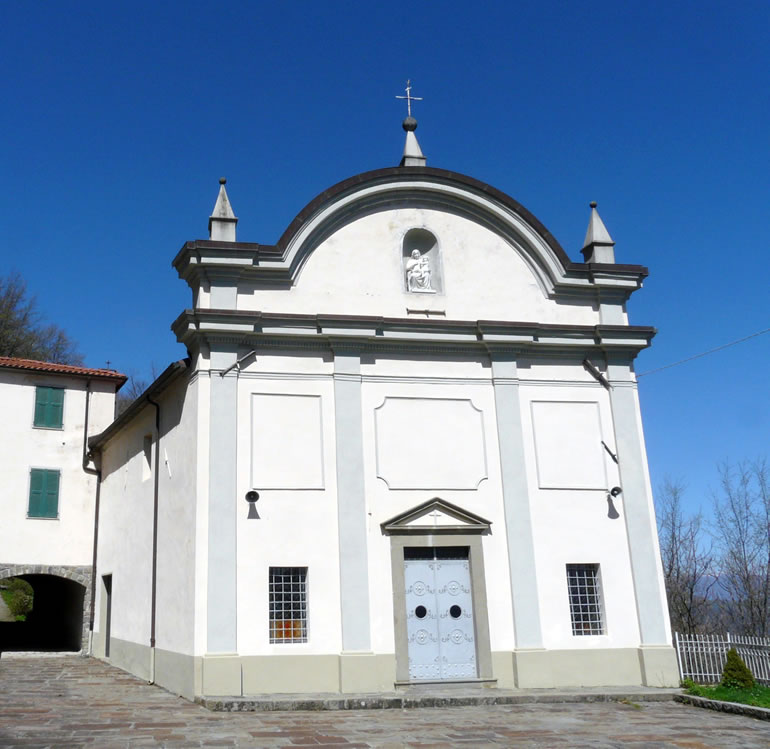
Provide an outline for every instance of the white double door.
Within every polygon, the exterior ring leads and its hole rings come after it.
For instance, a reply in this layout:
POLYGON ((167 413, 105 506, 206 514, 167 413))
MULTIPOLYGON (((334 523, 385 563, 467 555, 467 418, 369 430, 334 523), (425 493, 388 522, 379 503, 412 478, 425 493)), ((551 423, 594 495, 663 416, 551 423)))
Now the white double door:
POLYGON ((471 578, 467 550, 451 553, 449 549, 438 547, 434 549, 405 549, 405 585, 409 672, 410 680, 453 680, 477 677, 475 635, 472 606, 471 578))

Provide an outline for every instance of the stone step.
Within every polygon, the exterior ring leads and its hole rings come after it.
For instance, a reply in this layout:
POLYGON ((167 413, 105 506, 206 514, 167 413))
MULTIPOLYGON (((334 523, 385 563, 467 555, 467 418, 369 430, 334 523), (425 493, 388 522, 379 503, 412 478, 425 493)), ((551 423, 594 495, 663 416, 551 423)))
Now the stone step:
POLYGON ((423 687, 391 693, 342 695, 338 694, 267 694, 248 696, 216 697, 198 697, 195 701, 210 710, 216 712, 322 711, 372 709, 402 709, 526 704, 541 703, 565 703, 616 702, 631 703, 672 700, 683 690, 673 689, 634 687, 625 688, 539 689, 508 690, 492 688, 459 690, 455 688, 445 688, 429 691, 423 687))

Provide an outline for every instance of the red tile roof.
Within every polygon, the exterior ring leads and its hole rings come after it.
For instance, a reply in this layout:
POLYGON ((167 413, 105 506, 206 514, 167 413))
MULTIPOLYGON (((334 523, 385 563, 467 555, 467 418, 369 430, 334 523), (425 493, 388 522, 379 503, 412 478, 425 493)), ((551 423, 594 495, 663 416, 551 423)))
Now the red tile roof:
POLYGON ((68 375, 111 379, 122 383, 128 380, 126 376, 114 370, 108 369, 94 369, 71 365, 40 361, 28 359, 5 357, 0 357, 0 368, 7 368, 68 375))

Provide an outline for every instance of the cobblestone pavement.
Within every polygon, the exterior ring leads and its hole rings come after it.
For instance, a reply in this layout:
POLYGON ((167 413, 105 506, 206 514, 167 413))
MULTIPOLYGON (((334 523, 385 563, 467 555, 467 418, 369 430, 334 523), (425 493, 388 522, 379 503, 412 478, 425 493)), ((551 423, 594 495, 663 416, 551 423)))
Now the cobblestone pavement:
POLYGON ((670 702, 655 702, 638 705, 612 703, 549 704, 401 710, 370 710, 331 712, 213 713, 92 658, 71 657, 0 657, 0 747, 56 747, 101 749, 151 747, 324 747, 328 749, 352 749, 368 747, 592 747, 634 747, 694 749, 721 747, 748 749, 770 747, 770 724, 754 719, 717 713, 670 702))

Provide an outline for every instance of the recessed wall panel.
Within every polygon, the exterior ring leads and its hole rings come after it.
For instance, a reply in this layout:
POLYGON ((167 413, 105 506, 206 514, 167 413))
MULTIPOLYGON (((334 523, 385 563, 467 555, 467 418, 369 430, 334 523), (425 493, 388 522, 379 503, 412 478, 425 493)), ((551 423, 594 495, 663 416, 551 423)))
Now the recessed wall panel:
POLYGON ((597 402, 533 401, 531 407, 539 487, 545 489, 607 489, 607 482, 603 452, 599 406, 597 402))
POLYGON ((252 393, 251 456, 251 485, 257 489, 324 489, 321 397, 317 395, 275 394, 252 393))
POLYGON ((385 481, 390 489, 430 489, 475 490, 481 481, 488 477, 482 412, 468 399, 452 399, 387 397, 375 411, 377 477, 385 481))

